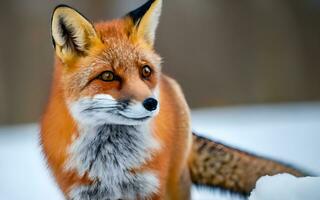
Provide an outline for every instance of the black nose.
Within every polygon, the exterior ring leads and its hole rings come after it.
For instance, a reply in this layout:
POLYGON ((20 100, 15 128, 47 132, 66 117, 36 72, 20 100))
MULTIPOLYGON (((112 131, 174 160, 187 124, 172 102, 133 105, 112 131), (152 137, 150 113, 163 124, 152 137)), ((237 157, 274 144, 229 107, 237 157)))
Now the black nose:
POLYGON ((156 99, 152 98, 148 98, 144 100, 143 105, 144 106, 146 110, 151 111, 156 110, 158 103, 158 101, 156 99))

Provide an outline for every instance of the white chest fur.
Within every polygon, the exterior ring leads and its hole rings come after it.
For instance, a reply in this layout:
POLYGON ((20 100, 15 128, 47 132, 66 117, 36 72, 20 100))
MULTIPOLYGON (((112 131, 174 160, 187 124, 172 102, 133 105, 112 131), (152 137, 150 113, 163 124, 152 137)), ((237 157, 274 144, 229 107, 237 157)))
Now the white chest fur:
POLYGON ((128 199, 144 199, 157 192, 159 182, 155 173, 151 171, 147 171, 142 173, 132 173, 131 170, 139 167, 152 157, 152 150, 160 146, 145 125, 141 126, 107 125, 104 125, 92 128, 81 128, 79 137, 74 141, 70 147, 70 158, 67 163, 66 170, 76 170, 81 176, 87 173, 90 179, 94 180, 94 184, 87 186, 75 186, 71 191, 69 195, 72 200, 105 200, 128 199))

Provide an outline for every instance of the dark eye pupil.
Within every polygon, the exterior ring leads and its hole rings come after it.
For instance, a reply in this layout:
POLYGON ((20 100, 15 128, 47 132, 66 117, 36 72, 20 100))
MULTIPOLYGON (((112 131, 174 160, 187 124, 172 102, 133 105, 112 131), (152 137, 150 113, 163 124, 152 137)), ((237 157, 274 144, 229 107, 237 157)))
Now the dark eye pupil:
POLYGON ((104 81, 112 81, 114 78, 114 76, 112 72, 105 72, 101 74, 101 79, 104 81))
POLYGON ((142 74, 144 78, 148 78, 151 74, 151 68, 148 66, 144 66, 142 72, 142 74))

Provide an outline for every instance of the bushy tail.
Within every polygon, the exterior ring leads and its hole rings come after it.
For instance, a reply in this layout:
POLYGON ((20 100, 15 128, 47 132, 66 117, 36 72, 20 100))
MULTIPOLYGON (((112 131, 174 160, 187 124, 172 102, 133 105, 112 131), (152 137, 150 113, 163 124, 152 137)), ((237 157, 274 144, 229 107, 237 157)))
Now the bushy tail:
POLYGON ((239 194, 248 195, 255 185, 258 178, 265 175, 272 175, 280 173, 289 173, 298 176, 303 176, 303 173, 295 169, 280 163, 237 150, 227 146, 193 134, 193 141, 192 154, 189 163, 189 167, 191 175, 191 178, 194 184, 212 186, 228 190, 239 194))

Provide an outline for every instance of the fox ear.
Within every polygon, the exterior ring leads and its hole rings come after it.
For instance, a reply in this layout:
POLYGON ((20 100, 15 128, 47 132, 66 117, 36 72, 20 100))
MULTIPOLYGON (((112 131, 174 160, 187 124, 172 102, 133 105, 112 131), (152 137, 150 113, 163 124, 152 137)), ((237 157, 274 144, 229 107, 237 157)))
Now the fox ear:
POLYGON ((86 55, 88 50, 92 44, 93 41, 98 38, 95 30, 92 24, 84 17, 78 12, 72 8, 64 5, 56 6, 52 16, 51 27, 54 48, 55 48, 57 56, 61 58, 64 62, 69 60, 77 56, 82 56, 86 55))
POLYGON ((146 3, 137 9, 129 13, 127 16, 130 17, 133 22, 134 26, 133 34, 136 39, 143 39, 151 46, 155 45, 154 44, 156 30, 158 25, 162 7, 162 0, 149 0, 146 3))

